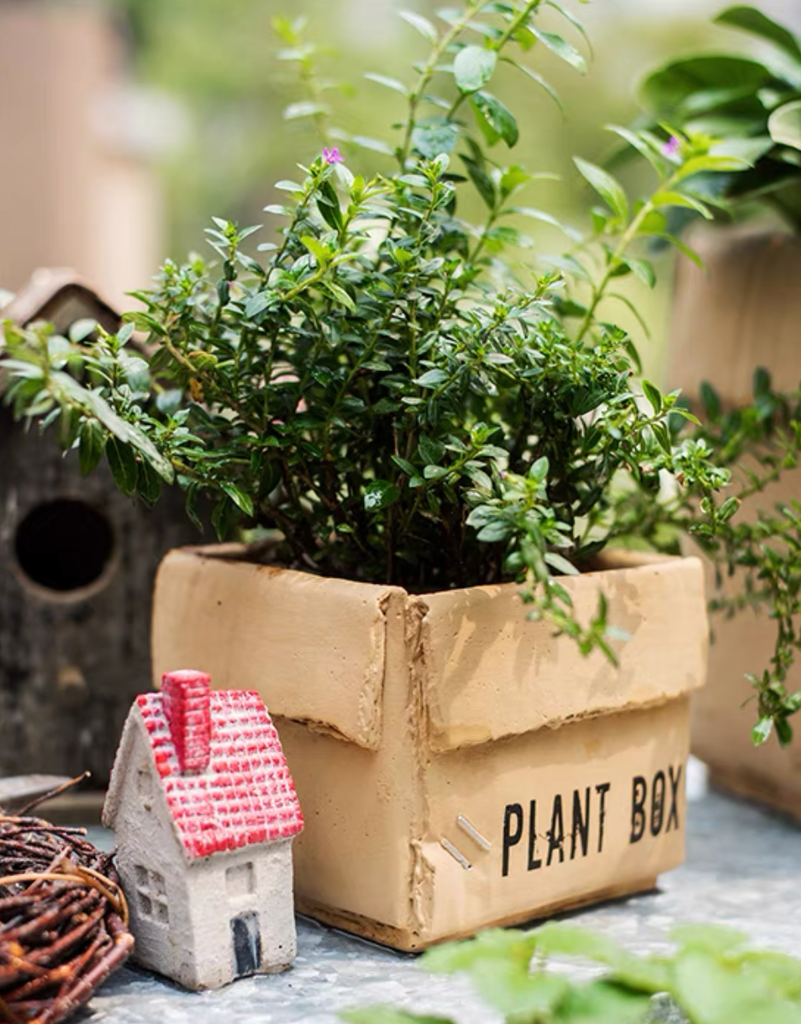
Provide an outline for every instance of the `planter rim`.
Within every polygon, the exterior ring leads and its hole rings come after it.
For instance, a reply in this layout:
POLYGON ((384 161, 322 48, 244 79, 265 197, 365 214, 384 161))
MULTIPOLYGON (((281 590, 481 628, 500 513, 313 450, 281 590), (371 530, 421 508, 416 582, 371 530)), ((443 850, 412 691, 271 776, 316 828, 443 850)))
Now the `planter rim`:
MULTIPOLYGON (((254 561, 247 556, 251 546, 240 543, 219 543, 206 545, 189 545, 178 548, 172 551, 210 560, 257 566, 273 575, 280 575, 290 578, 332 581, 345 586, 350 585, 361 588, 372 588, 383 593, 400 593, 411 599, 418 598, 424 601, 439 595, 461 595, 469 592, 497 594, 519 589, 522 584, 512 581, 488 584, 479 584, 440 590, 409 590, 401 585, 354 580, 347 577, 336 577, 314 572, 289 568, 277 564, 254 561)), ((652 552, 621 548, 608 548, 597 557, 598 568, 582 572, 577 576, 559 577, 560 581, 569 583, 574 580, 590 580, 600 577, 609 578, 623 572, 641 571, 646 572, 660 566, 671 568, 680 565, 694 564, 701 568, 701 559, 695 555, 668 555, 652 552)))

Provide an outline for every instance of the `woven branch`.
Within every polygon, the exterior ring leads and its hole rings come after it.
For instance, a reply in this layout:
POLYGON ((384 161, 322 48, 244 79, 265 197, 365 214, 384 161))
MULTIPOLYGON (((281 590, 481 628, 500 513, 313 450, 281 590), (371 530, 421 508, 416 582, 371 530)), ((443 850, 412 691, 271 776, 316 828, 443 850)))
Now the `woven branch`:
POLYGON ((133 938, 127 929, 128 909, 109 855, 102 853, 86 840, 83 829, 58 827, 34 817, 4 817, 0 811, 0 1020, 9 1024, 58 1024, 87 1002, 102 982, 127 959, 133 949, 133 938))

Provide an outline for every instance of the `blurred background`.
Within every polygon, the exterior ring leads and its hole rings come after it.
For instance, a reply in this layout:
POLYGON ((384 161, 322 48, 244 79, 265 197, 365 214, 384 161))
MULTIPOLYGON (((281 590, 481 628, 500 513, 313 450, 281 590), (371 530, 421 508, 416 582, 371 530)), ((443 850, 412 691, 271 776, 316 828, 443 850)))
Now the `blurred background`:
MULTIPOLYGON (((38 266, 70 266, 114 305, 130 304, 124 293, 145 286, 164 258, 204 250, 203 229, 213 214, 249 224, 268 222, 258 241, 268 241, 273 227, 261 208, 279 199, 272 182, 297 175, 295 166, 320 150, 312 118, 283 119, 282 112, 293 102, 308 100, 293 64, 275 59, 280 45, 271 26, 274 16, 309 17, 309 37, 319 43, 318 73, 339 83, 323 97, 333 109, 328 124, 347 133, 392 140, 391 121, 402 113, 403 98, 363 78, 364 71, 377 71, 409 81, 412 64, 427 46, 397 15, 398 7, 411 7, 434 18, 436 0, 0 0, 0 136, 3 158, 0 173, 0 287, 15 292, 38 266)), ((571 165, 573 153, 598 162, 608 155, 611 137, 602 130, 606 122, 628 123, 636 113, 636 87, 643 73, 670 55, 732 46, 748 49, 747 38, 709 23, 722 0, 567 0, 567 7, 585 22, 593 52, 575 31, 570 39, 588 55, 589 71, 584 77, 546 52, 535 56, 535 65, 561 95, 564 111, 536 84, 502 76, 496 89, 517 114, 523 133, 512 158, 532 170, 557 172, 563 180, 537 184, 526 201, 579 225, 592 199, 571 165)), ((658 377, 670 271, 667 266, 654 295, 642 296, 655 338, 645 348, 647 368, 658 377)), ((390 166, 388 156, 340 144, 350 167, 366 174, 390 166)), ((801 27, 799 0, 766 0, 763 9, 801 27)), ((557 251, 565 242, 546 228, 533 232, 536 250, 557 251)), ((636 189, 641 169, 626 170, 627 183, 636 189)), ((642 339, 639 327, 621 314, 621 322, 642 339)))

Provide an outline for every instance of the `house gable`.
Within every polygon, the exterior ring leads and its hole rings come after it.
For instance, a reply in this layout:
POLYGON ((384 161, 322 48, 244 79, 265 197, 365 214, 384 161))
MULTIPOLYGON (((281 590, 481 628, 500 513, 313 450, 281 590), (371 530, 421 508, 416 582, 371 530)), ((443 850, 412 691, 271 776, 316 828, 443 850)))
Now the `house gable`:
POLYGON ((135 704, 126 721, 113 769, 102 816, 103 824, 115 831, 119 856, 126 857, 130 846, 142 850, 142 858, 148 859, 148 847, 152 847, 158 857, 166 856, 180 862, 185 862, 185 852, 177 833, 148 738, 146 726, 135 704))

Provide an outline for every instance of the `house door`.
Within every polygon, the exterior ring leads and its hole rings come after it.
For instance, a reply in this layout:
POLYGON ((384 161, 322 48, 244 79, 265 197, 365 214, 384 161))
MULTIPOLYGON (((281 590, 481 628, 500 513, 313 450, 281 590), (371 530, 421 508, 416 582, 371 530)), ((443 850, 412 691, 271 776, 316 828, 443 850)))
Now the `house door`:
POLYGON ((237 916, 231 920, 231 927, 235 969, 235 973, 237 977, 254 973, 260 969, 261 963, 261 945, 258 914, 250 912, 237 916))

